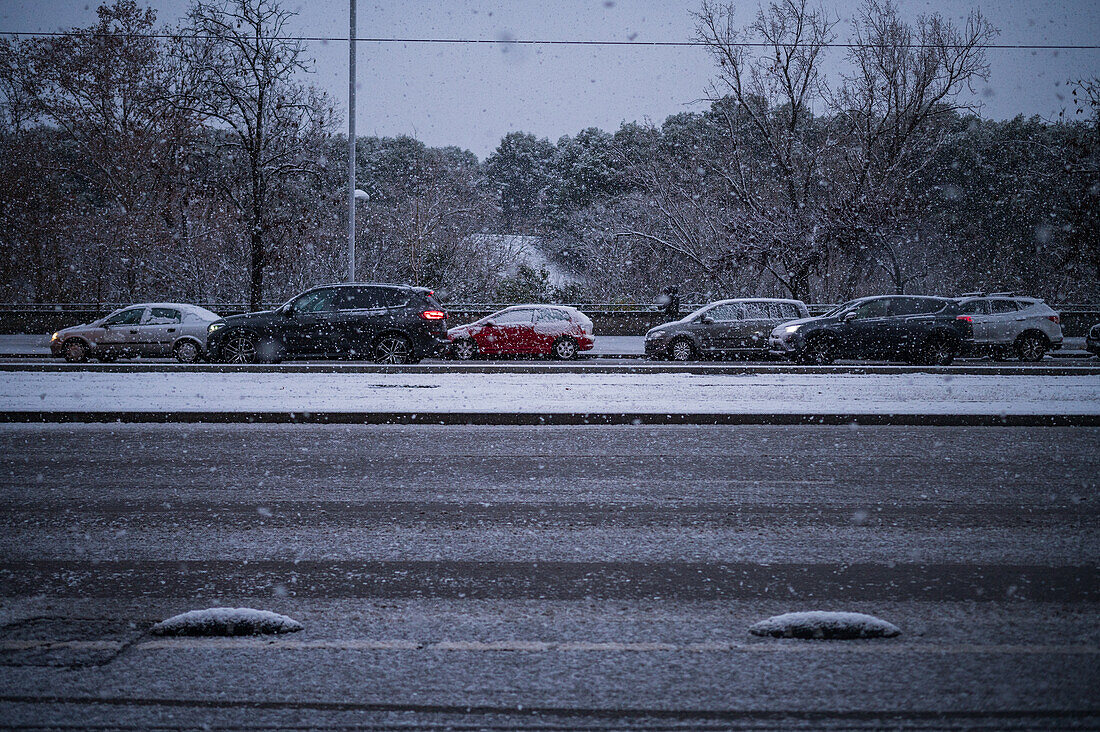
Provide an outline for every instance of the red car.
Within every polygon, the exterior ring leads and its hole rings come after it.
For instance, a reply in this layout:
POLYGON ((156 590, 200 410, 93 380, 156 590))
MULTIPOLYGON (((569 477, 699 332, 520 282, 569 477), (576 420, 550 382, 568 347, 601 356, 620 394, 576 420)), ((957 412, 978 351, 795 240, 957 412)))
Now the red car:
POLYGON ((572 359, 581 351, 592 349, 594 342, 592 321, 581 312, 572 307, 541 305, 521 305, 504 309, 472 323, 450 329, 447 333, 452 341, 451 352, 456 359, 467 360, 480 355, 549 355, 562 360, 572 359))

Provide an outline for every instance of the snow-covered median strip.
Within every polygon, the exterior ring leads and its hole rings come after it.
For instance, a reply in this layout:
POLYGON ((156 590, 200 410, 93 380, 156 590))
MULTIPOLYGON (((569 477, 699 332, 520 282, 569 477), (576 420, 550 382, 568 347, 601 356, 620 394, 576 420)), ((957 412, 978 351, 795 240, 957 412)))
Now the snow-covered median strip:
POLYGON ((753 635, 786 638, 815 639, 849 639, 894 637, 900 635, 900 629, 893 624, 870 615, 859 613, 843 612, 810 611, 789 613, 768 618, 751 626, 748 631, 753 635))
POLYGON ((154 625, 150 632, 155 635, 180 636, 231 636, 277 634, 301 631, 303 626, 297 621, 287 616, 268 611, 245 608, 228 608, 220 607, 201 610, 195 610, 171 617, 154 625))
POLYGON ((788 414, 889 414, 1100 415, 1100 376, 1014 376, 910 374, 772 374, 732 375, 571 373, 567 374, 395 374, 10 372, 0 382, 0 412, 341 412, 345 413, 390 412, 411 414, 432 412, 716 414, 757 413, 788 414))

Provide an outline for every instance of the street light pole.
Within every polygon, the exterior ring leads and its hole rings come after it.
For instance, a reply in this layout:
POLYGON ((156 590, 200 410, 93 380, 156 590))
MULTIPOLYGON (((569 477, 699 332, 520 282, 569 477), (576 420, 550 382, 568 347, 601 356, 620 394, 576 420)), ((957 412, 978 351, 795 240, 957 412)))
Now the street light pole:
POLYGON ((349 217, 348 232, 348 282, 354 282, 356 278, 355 235, 356 173, 355 171, 356 151, 355 121, 356 53, 356 8, 357 0, 349 0, 350 11, 349 26, 349 83, 348 134, 349 138, 348 155, 349 184, 348 189, 348 213, 349 217))

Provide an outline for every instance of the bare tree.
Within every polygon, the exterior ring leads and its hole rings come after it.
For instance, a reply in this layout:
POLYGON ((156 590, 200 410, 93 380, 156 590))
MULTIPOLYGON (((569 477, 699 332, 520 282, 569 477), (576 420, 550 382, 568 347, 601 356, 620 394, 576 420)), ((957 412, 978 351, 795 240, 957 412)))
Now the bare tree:
POLYGON ((835 184, 847 189, 832 208, 831 235, 845 245, 855 268, 861 263, 860 251, 866 252, 888 273, 896 289, 901 293, 915 272, 900 265, 904 258, 897 250, 898 242, 906 239, 921 211, 925 191, 913 189, 912 183, 933 160, 957 114, 976 111, 976 104, 960 95, 980 79, 987 79, 989 68, 984 49, 997 32, 978 11, 971 13, 963 27, 957 27, 938 14, 920 17, 914 26, 903 21, 891 0, 865 0, 856 17, 853 43, 847 55, 855 71, 848 74, 833 101, 843 141, 842 175, 835 177, 835 184))
POLYGON ((312 69, 302 42, 288 38, 288 23, 294 13, 283 9, 276 0, 224 0, 218 3, 201 0, 194 5, 178 37, 185 70, 193 77, 188 92, 177 99, 177 104, 226 129, 229 133, 217 146, 231 164, 219 188, 241 214, 247 227, 249 258, 248 296, 251 307, 259 308, 263 298, 265 269, 270 264, 274 205, 282 187, 316 172, 307 153, 317 147, 332 124, 332 111, 321 93, 297 80, 297 76, 312 69))

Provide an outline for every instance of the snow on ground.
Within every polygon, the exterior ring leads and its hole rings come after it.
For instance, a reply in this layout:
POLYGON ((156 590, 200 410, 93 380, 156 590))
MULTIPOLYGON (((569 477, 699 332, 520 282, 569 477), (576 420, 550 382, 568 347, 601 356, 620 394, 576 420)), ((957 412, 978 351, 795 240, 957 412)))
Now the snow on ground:
POLYGON ((894 637, 901 633, 900 629, 888 622, 867 614, 848 612, 809 611, 789 613, 772 617, 754 624, 749 629, 750 634, 762 636, 815 639, 842 639, 894 637))
POLYGON ((245 608, 219 607, 201 610, 195 610, 171 617, 154 625, 150 631, 155 635, 228 636, 270 634, 296 632, 302 630, 303 626, 297 621, 287 616, 268 611, 245 608))
POLYGON ((1100 415, 1100 376, 881 374, 761 374, 745 375, 552 373, 520 374, 471 373, 461 374, 141 373, 47 372, 6 372, 0 383, 0 411, 185 411, 398 412, 636 413, 929 414, 1027 414, 1100 415))

